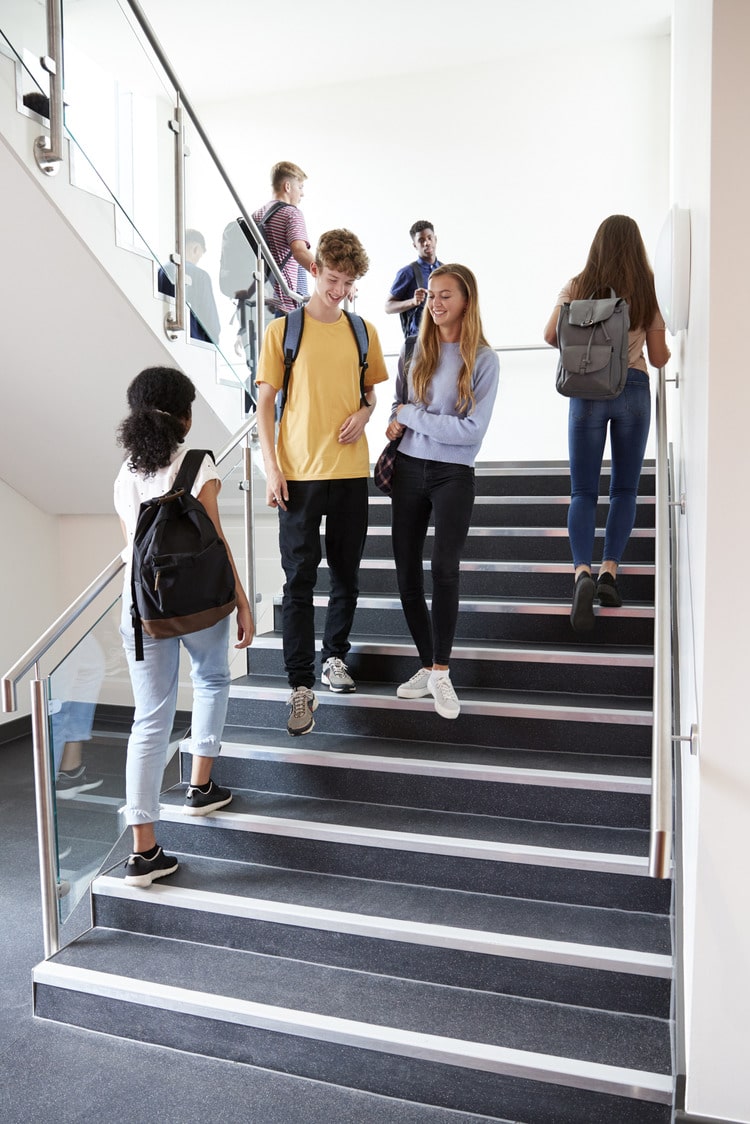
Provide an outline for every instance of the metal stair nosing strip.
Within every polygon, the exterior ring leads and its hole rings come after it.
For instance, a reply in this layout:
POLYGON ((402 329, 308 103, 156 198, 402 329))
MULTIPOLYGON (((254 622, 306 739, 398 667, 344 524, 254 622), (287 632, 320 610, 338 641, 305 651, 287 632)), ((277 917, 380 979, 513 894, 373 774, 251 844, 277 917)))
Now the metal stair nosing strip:
POLYGON ((222 742, 221 757, 243 760, 259 760, 313 767, 320 767, 436 777, 450 779, 559 788, 617 792, 650 795, 652 778, 609 774, 571 772, 454 762, 446 762, 420 758, 383 756, 332 751, 284 749, 248 743, 222 742))
MULTIPOLYGON (((461 571, 504 574, 513 573, 536 573, 546 575, 564 574, 573 577, 572 564, 568 561, 548 561, 461 559, 461 571)), ((618 567, 618 575, 643 576, 655 576, 655 567, 653 563, 639 562, 625 563, 618 567)), ((360 569, 381 571, 386 569, 395 575, 395 561, 391 558, 363 558, 360 563, 360 569)), ((323 568, 327 568, 327 558, 323 556, 319 565, 323 568)), ((424 559, 425 571, 431 570, 430 560, 424 559)))
MULTIPOLYGON (((474 507, 481 506, 526 506, 530 507, 543 506, 570 506, 570 494, 556 494, 546 495, 531 493, 518 493, 511 495, 477 495, 474 500, 474 507)), ((379 507, 384 507, 391 504, 391 500, 388 496, 370 495, 368 501, 370 506, 379 507)), ((655 506, 656 499, 654 495, 637 495, 636 500, 636 506, 655 506)), ((605 495, 599 495, 597 499, 597 506, 608 506, 611 500, 605 495)))
MULTIPOLYGON (((652 709, 634 709, 518 702, 500 700, 490 701, 471 700, 462 691, 461 706, 462 714, 504 718, 520 718, 591 723, 605 723, 611 725, 630 725, 647 726, 652 723, 652 709)), ((354 693, 316 692, 317 701, 324 705, 365 707, 373 709, 409 709, 434 713, 433 699, 418 699, 398 700, 394 703, 394 694, 369 692, 360 688, 354 693)), ((286 704, 289 696, 289 686, 260 683, 254 684, 235 684, 232 688, 232 697, 275 701, 286 704)))
MULTIPOLYGON (((461 599, 459 603, 459 613, 471 612, 496 614, 501 613, 539 615, 560 615, 569 616, 571 610, 570 601, 515 599, 488 599, 484 600, 470 599, 461 599)), ((597 607, 597 615, 650 619, 654 619, 654 606, 649 604, 636 603, 616 608, 597 607)), ((369 609, 402 611, 401 601, 396 597, 367 594, 358 596, 357 606, 361 609, 369 609)), ((328 604, 328 594, 315 594, 313 598, 314 608, 326 608, 328 604)), ((282 603, 282 594, 274 594, 273 604, 280 607, 282 603)), ((427 598, 428 605, 432 602, 427 598)))
MULTIPOLYGON (((200 827, 216 830, 230 830, 362 847, 426 854, 602 873, 648 877, 648 856, 575 850, 424 833, 371 828, 301 819, 245 813, 216 811, 201 819, 200 827)), ((179 805, 162 804, 160 814, 161 821, 195 826, 195 818, 185 813, 179 805)))
POLYGON ((34 971, 34 984, 85 993, 98 997, 260 1029, 458 1067, 659 1103, 669 1103, 672 1095, 672 1076, 592 1062, 445 1037, 244 1000, 62 964, 52 960, 40 963, 34 971))
MULTIPOLYGON (((648 650, 639 651, 629 650, 621 651, 604 648, 594 648, 520 647, 511 642, 487 646, 481 640, 470 646, 465 642, 458 641, 452 648, 451 660, 479 660, 491 662, 508 662, 558 664, 566 665, 572 663, 578 666, 633 668, 653 668, 653 652, 648 650)), ((352 652, 363 655, 414 656, 414 645, 410 638, 383 637, 384 643, 350 637, 352 652)), ((278 632, 258 633, 254 638, 252 647, 270 651, 283 651, 283 638, 278 632)))
POLYGON ((170 907, 299 927, 466 952, 659 978, 670 978, 672 973, 672 957, 663 954, 501 933, 307 906, 301 904, 218 893, 161 884, 146 888, 127 886, 121 878, 104 875, 96 879, 92 891, 97 895, 170 907))
MULTIPOLYGON (((542 537, 563 538, 569 538, 567 527, 511 526, 479 526, 475 525, 469 528, 468 536, 470 540, 473 537, 529 537, 538 538, 542 537)), ((368 536, 391 536, 391 527, 386 524, 373 524, 368 527, 368 536)), ((655 539, 655 533, 654 528, 642 527, 634 527, 629 538, 636 538, 655 539)), ((605 528, 595 528, 595 538, 604 538, 605 528)), ((428 537, 434 535, 434 526, 430 525, 427 530, 428 537)))

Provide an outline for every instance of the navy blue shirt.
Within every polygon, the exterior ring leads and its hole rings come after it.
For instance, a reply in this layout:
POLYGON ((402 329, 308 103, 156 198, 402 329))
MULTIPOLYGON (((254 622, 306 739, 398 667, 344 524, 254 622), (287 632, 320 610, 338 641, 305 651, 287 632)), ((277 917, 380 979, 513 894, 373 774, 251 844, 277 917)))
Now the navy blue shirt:
MULTIPOLYGON (((442 263, 437 260, 433 263, 420 259, 399 270, 391 288, 390 295, 393 299, 401 301, 413 298, 418 287, 426 289, 430 274, 442 263), (417 286, 414 270, 415 265, 423 278, 421 284, 417 286)), ((425 304, 423 303, 400 314, 405 337, 417 334, 425 304)))

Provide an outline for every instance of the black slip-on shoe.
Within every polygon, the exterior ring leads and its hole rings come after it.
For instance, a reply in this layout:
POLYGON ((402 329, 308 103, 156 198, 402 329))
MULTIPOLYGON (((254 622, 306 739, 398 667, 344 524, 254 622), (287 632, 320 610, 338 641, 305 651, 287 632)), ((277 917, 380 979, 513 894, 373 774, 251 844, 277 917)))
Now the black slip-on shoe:
POLYGON ((576 580, 570 616, 572 628, 579 633, 591 632, 595 624, 593 605, 595 590, 595 583, 591 574, 583 571, 576 580))
POLYGON ((618 588, 616 579, 608 572, 600 572, 596 585, 596 596, 600 604, 607 607, 621 607, 623 602, 618 588))

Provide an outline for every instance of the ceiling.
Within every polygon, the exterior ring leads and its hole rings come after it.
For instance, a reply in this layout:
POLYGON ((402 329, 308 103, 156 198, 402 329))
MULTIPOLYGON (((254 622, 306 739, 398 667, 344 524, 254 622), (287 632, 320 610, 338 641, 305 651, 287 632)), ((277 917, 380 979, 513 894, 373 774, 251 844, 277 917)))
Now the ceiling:
MULTIPOLYGON (((627 37, 669 35, 673 0, 459 0, 433 0, 428 4, 414 0, 375 0, 367 5, 353 0, 284 0, 277 4, 221 0, 139 0, 142 7, 169 56, 190 99, 203 103, 270 90, 350 83, 359 79, 435 70, 441 67, 491 61, 509 55, 585 41, 598 42, 627 37)), ((73 0, 80 8, 102 0, 73 0)))

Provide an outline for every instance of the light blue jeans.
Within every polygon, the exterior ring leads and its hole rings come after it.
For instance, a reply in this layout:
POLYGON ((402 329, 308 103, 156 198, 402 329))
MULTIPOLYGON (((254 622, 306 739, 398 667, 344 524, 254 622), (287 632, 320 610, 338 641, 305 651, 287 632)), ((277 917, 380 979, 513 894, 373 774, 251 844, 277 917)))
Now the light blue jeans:
POLYGON ((129 599, 124 599, 120 631, 128 663, 135 704, 135 712, 127 749, 126 772, 126 822, 130 825, 151 823, 159 820, 159 798, 177 701, 180 644, 184 645, 190 657, 193 692, 191 735, 182 744, 192 754, 208 757, 218 756, 227 712, 230 679, 228 649, 231 615, 210 628, 178 638, 151 639, 144 634, 144 661, 135 661, 134 636, 130 618, 129 599))

